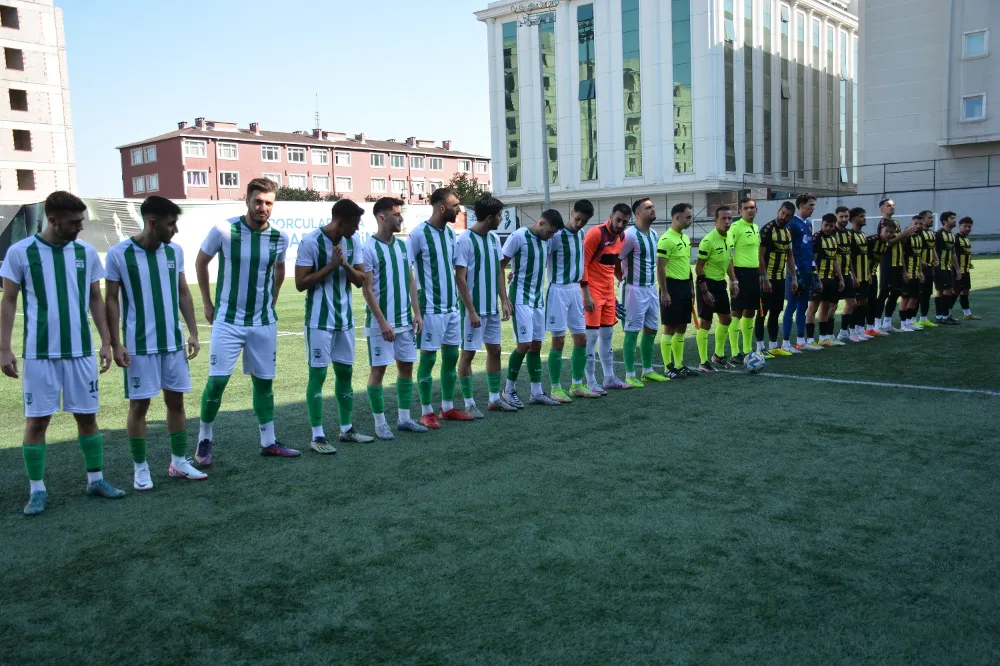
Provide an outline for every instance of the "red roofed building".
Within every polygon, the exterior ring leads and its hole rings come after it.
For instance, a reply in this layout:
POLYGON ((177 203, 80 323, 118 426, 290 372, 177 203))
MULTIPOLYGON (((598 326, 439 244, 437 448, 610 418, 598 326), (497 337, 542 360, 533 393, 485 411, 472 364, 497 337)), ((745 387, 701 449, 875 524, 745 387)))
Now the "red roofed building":
POLYGON ((153 193, 173 199, 236 200, 244 198, 246 185, 252 178, 267 177, 286 187, 311 188, 323 195, 334 193, 358 201, 367 197, 396 196, 411 204, 427 200, 431 192, 449 181, 455 173, 466 173, 487 187, 491 185, 491 165, 488 157, 452 150, 450 141, 436 142, 409 137, 405 142, 370 140, 364 134, 352 135, 315 129, 310 132, 284 132, 264 131, 254 122, 246 130, 230 122, 210 121, 197 117, 193 126, 180 122, 177 130, 120 147, 124 197, 141 198, 153 193))

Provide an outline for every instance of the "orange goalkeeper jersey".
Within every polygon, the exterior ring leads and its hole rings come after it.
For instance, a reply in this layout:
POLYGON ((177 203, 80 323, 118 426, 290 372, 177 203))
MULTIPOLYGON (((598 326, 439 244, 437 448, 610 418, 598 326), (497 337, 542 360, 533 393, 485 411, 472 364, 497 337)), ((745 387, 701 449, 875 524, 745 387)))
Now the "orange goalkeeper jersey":
POLYGON ((613 234, 607 221, 602 224, 587 231, 584 238, 584 269, 582 283, 588 285, 592 296, 595 301, 614 300, 615 267, 624 238, 623 234, 613 234))

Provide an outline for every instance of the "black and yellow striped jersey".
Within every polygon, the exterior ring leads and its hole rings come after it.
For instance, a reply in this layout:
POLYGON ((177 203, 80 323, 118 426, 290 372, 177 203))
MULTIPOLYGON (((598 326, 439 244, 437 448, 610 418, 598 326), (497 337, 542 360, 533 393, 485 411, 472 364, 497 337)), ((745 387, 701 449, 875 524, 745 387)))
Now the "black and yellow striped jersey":
POLYGON ((936 238, 934 232, 930 230, 925 229, 918 233, 923 236, 923 251, 922 258, 923 262, 930 266, 932 264, 936 238))
POLYGON ((849 229, 845 228, 844 230, 838 230, 834 233, 834 237, 837 241, 840 261, 843 274, 846 275, 852 269, 853 265, 851 262, 852 251, 851 250, 853 232, 849 229))
POLYGON ((935 243, 940 262, 940 269, 946 271, 952 270, 955 251, 956 236, 951 232, 943 229, 937 232, 935 238, 935 243))
POLYGON ((869 275, 874 275, 875 271, 879 264, 881 258, 885 256, 889 248, 888 244, 877 234, 873 234, 866 238, 869 255, 869 275))
POLYGON ((814 257, 817 275, 821 279, 831 278, 836 277, 836 262, 840 254, 836 234, 825 236, 820 234, 814 236, 813 245, 814 257))
POLYGON ((772 221, 764 225, 760 232, 760 244, 765 250, 764 258, 767 277, 772 280, 783 280, 785 276, 785 270, 788 251, 791 245, 792 239, 791 233, 786 224, 779 224, 776 220, 772 221))
POLYGON ((968 237, 957 233, 955 236, 956 241, 955 248, 955 253, 960 271, 964 274, 969 272, 972 267, 972 263, 971 242, 968 237))
POLYGON ((863 233, 864 232, 849 230, 850 244, 850 266, 854 273, 855 278, 860 281, 868 281, 871 273, 870 250, 869 241, 863 233))
POLYGON ((904 240, 900 244, 904 246, 904 251, 906 272, 912 277, 918 277, 922 258, 924 250, 924 239, 922 233, 918 231, 914 233, 904 240))

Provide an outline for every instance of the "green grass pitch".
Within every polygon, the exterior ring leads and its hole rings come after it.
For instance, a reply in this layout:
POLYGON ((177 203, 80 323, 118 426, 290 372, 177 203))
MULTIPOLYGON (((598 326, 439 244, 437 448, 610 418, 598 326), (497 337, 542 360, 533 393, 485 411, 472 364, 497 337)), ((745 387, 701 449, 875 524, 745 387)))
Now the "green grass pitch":
MULTIPOLYGON (((132 492, 120 369, 102 376, 100 423, 105 432, 105 475, 130 495, 119 501, 88 499, 72 418, 57 414, 49 433, 47 512, 34 520, 20 515, 28 493, 20 450, 23 423, 19 383, 0 381, 0 562, 0 664, 68 664, 627 663, 880 663, 987 664, 1000 662, 1000 504, 998 494, 1000 259, 979 258, 973 273, 973 307, 985 320, 769 362, 764 375, 722 374, 621 393, 596 401, 496 415, 476 424, 450 423, 430 435, 399 434, 394 442, 341 447, 337 456, 261 459, 248 377, 233 376, 216 423, 216 464, 205 483, 167 479, 169 455, 160 403, 151 410, 150 457, 156 487, 149 493, 132 492), (870 382, 861 384, 809 381, 809 377, 870 382)), ((275 382, 277 433, 284 443, 307 450, 310 430, 304 400, 307 373, 301 332, 303 299, 287 281, 280 302, 279 379, 275 382)), ((188 409, 192 451, 207 365, 209 331, 204 328, 188 409)), ((355 424, 362 433, 374 430, 364 390, 367 373, 365 343, 358 341, 355 424)), ((336 430, 336 405, 327 398, 326 426, 336 430)), ((485 405, 485 376, 478 374, 477 395, 485 405)), ((386 390, 387 414, 395 409, 394 391, 386 390)), ((696 361, 694 340, 687 341, 688 362, 696 361)))

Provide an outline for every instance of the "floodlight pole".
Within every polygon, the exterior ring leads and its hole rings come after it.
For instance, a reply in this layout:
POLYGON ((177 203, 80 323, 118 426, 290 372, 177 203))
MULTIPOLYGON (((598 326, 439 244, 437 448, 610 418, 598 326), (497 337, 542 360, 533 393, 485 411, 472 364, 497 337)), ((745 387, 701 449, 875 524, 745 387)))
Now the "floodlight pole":
MULTIPOLYGON (((540 105, 540 123, 542 139, 541 145, 542 149, 543 178, 544 190, 544 210, 551 208, 549 173, 549 159, 547 133, 547 127, 545 117, 546 111, 544 93, 544 79, 543 44, 542 25, 547 24, 553 24, 555 20, 555 13, 545 13, 525 14, 517 23, 522 26, 538 26, 538 62, 540 105)), ((527 9, 535 9, 539 8, 554 9, 559 4, 559 0, 551 0, 547 2, 525 3, 527 9)))

